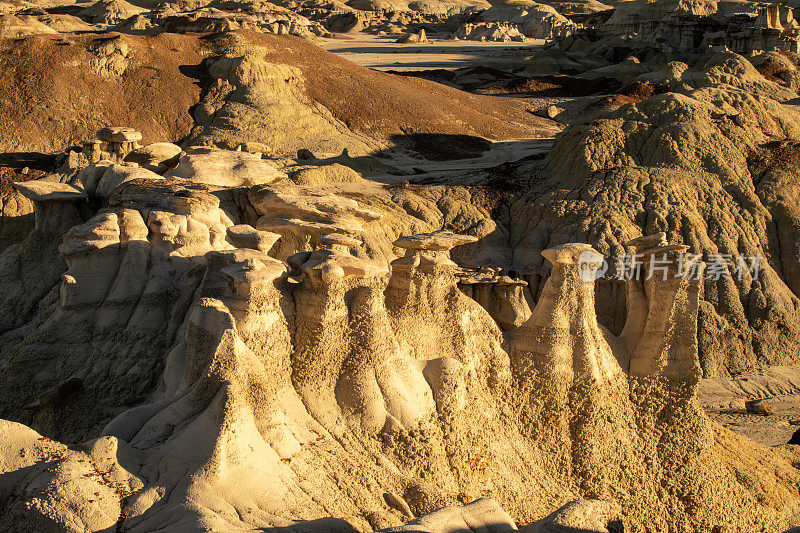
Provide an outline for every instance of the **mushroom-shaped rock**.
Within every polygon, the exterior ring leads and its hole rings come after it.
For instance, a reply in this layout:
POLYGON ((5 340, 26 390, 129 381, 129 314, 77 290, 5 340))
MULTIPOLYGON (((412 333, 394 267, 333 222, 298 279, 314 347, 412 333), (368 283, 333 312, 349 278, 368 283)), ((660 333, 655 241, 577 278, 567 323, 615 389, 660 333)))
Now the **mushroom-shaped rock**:
POLYGON ((432 270, 438 267, 453 269, 458 266, 450 258, 449 251, 456 246, 475 242, 479 239, 473 236, 456 234, 445 230, 441 230, 429 233, 417 234, 400 238, 393 242, 394 246, 406 249, 405 256, 391 262, 393 270, 410 270, 415 269, 432 270))
MULTIPOLYGON (((651 257, 651 258, 660 254, 664 255, 669 254, 681 254, 686 252, 689 250, 689 246, 685 245, 661 245, 650 248, 642 249, 638 253, 644 257, 651 257)), ((653 262, 654 258, 649 261, 653 262)))
POLYGON ((375 277, 388 273, 388 268, 368 260, 355 257, 346 252, 346 245, 341 243, 360 242, 355 239, 350 240, 332 235, 326 235, 323 244, 328 247, 313 252, 307 262, 301 266, 301 271, 307 275, 312 284, 317 285, 330 283, 337 279, 342 279, 354 277, 359 278, 368 278, 375 277))
POLYGON ((509 330, 518 327, 530 317, 531 311, 525 296, 525 287, 529 284, 521 279, 517 279, 492 271, 480 271, 458 270, 456 274, 459 289, 479 303, 487 311, 503 330, 509 330))
POLYGON ((75 204, 86 200, 87 196, 85 191, 81 189, 68 184, 46 180, 34 180, 26 182, 13 183, 14 188, 21 194, 34 202, 34 210, 35 228, 43 231, 58 230, 59 232, 64 231, 78 220, 78 212, 75 204))
POLYGON ((86 157, 90 163, 94 163, 101 160, 103 156, 102 147, 102 140, 95 139, 82 142, 82 152, 86 157))
POLYGON ((553 385, 549 392, 555 395, 554 399, 561 408, 565 406, 567 392, 574 381, 589 381, 604 383, 620 374, 621 370, 597 322, 595 309, 594 292, 595 273, 603 257, 588 244, 565 244, 542 251, 542 255, 553 264, 552 272, 546 282, 536 306, 529 320, 511 332, 512 358, 518 378, 524 382, 531 376, 547 377, 553 385))
POLYGON ((238 248, 246 248, 268 252, 280 238, 280 234, 267 231, 258 230, 247 224, 242 224, 238 225, 227 227, 227 233, 226 240, 234 246, 238 248))
POLYGON ((116 127, 106 127, 97 132, 97 138, 107 143, 107 149, 110 157, 116 161, 120 161, 124 159, 128 153, 139 147, 138 141, 142 139, 141 133, 130 128, 116 127))
POLYGON ((542 254, 553 266, 578 265, 580 270, 595 268, 599 268, 603 262, 603 256, 590 245, 582 243, 568 243, 543 250, 542 254))
POLYGON ((57 182, 46 180, 32 180, 32 181, 13 183, 14 188, 28 198, 36 202, 69 202, 86 200, 87 196, 86 191, 66 183, 57 182))
POLYGON ((164 174, 166 178, 180 178, 210 185, 233 187, 238 186, 249 186, 272 183, 287 178, 286 174, 264 160, 260 156, 248 152, 224 150, 212 148, 196 148, 181 157, 177 166, 164 174))
POLYGON ((287 266, 282 262, 269 257, 262 251, 244 248, 235 250, 211 252, 219 261, 220 270, 225 277, 231 280, 237 293, 248 299, 253 293, 262 291, 265 286, 288 272, 287 266))

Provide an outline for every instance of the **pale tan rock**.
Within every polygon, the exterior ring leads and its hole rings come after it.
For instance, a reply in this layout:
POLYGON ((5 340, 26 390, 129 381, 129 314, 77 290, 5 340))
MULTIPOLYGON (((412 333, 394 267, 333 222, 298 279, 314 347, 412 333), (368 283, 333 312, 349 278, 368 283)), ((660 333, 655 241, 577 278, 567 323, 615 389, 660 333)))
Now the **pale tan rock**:
POLYGON ((238 186, 249 186, 272 183, 287 178, 286 174, 282 172, 256 155, 248 152, 213 149, 209 148, 196 148, 181 157, 177 166, 165 173, 165 178, 182 178, 205 184, 231 187, 238 186))
POLYGON ((335 183, 358 183, 364 180, 359 173, 347 166, 337 163, 327 165, 303 168, 295 172, 292 176, 292 180, 299 185, 321 185, 335 183))
POLYGON ((423 516, 403 526, 388 528, 379 531, 386 533, 416 532, 423 533, 457 533, 463 531, 484 531, 488 533, 504 533, 518 530, 513 520, 500 507, 493 499, 482 498, 460 507, 446 507, 423 516))
POLYGON ((284 258, 298 251, 307 250, 317 246, 319 237, 333 233, 344 233, 352 236, 364 234, 365 224, 379 220, 382 214, 360 206, 357 201, 331 193, 316 191, 312 189, 280 184, 272 186, 253 187, 248 193, 248 197, 259 216, 256 229, 279 233, 282 237, 275 250, 276 257, 284 258))
POLYGON ((536 523, 520 528, 520 533, 570 533, 576 531, 598 533, 605 533, 611 531, 622 531, 623 526, 621 510, 617 504, 611 502, 596 500, 577 500, 569 503, 536 523))
POLYGON ((701 374, 697 351, 697 336, 689 324, 694 323, 699 304, 699 293, 701 289, 703 266, 696 258, 680 255, 686 252, 687 246, 673 247, 663 246, 646 250, 639 250, 644 256, 643 279, 628 281, 634 291, 640 291, 645 295, 629 307, 629 320, 637 326, 626 326, 622 336, 628 344, 631 355, 629 372, 633 375, 640 376, 662 375, 696 385, 701 374), (640 333, 635 332, 635 328, 641 328, 640 333))
POLYGON ((227 228, 227 241, 239 248, 248 248, 268 252, 272 247, 280 238, 279 234, 258 230, 248 225, 235 225, 227 228))
POLYGON ((159 142, 152 143, 136 149, 127 154, 124 159, 127 162, 133 162, 146 169, 161 174, 174 167, 178 164, 182 149, 178 146, 172 143, 159 142))
POLYGON ((20 484, 15 486, 6 479, 0 483, 0 492, 15 499, 14 503, 6 507, 0 522, 4 528, 17 528, 21 524, 28 524, 40 531, 97 530, 115 526, 122 508, 122 498, 142 488, 142 482, 119 465, 118 461, 128 458, 131 454, 112 437, 101 438, 86 447, 85 451, 74 451, 61 444, 56 443, 19 424, 2 420, 2 434, 7 441, 2 448, 3 456, 0 460, 0 471, 4 478, 13 477, 20 484), (26 467, 25 475, 19 476, 21 466, 26 467))
POLYGON ((46 180, 30 180, 32 181, 14 183, 14 187, 23 195, 35 202, 76 202, 88 199, 86 191, 65 183, 46 180))
POLYGON ((504 275, 482 272, 478 273, 457 271, 458 285, 461 290, 480 304, 487 311, 503 330, 513 329, 524 323, 531 316, 531 310, 527 301, 526 292, 527 282, 504 275))
POLYGON ((17 38, 29 35, 40 34, 57 33, 55 30, 37 20, 24 17, 19 17, 9 13, 0 14, 0 35, 4 38, 17 38))
POLYGON ((146 12, 147 10, 132 4, 124 0, 101 0, 83 9, 80 14, 83 17, 88 19, 92 22, 98 24, 115 24, 138 14, 146 12))
MULTIPOLYGON (((217 145, 233 148, 247 142, 257 142, 268 145, 278 154, 295 154, 300 147, 321 152, 338 153, 347 147, 356 155, 367 155, 380 145, 373 140, 352 132, 329 112, 310 99, 305 89, 305 83, 302 73, 296 67, 265 61, 255 53, 242 56, 235 54, 220 58, 209 66, 209 71, 212 77, 223 80, 237 89, 230 93, 215 111, 209 122, 193 140, 193 144, 211 141, 217 145)), ((248 43, 250 50, 256 50, 255 43, 248 43)))
POLYGON ((308 277, 312 284, 327 284, 339 279, 343 279, 351 277, 365 278, 378 276, 388 273, 388 268, 365 260, 354 257, 345 251, 348 245, 357 246, 361 242, 351 238, 326 235, 319 239, 320 244, 327 247, 313 252, 306 263, 301 266, 301 271, 308 277))
POLYGON ((98 181, 94 192, 94 196, 104 202, 109 200, 117 187, 126 182, 141 179, 147 180, 152 179, 162 179, 160 175, 144 168, 112 164, 107 167, 98 181))
POLYGON ((460 235, 447 231, 440 231, 427 234, 419 234, 401 238, 394 242, 395 246, 409 250, 419 250, 448 251, 457 246, 478 241, 476 237, 468 235, 460 235))

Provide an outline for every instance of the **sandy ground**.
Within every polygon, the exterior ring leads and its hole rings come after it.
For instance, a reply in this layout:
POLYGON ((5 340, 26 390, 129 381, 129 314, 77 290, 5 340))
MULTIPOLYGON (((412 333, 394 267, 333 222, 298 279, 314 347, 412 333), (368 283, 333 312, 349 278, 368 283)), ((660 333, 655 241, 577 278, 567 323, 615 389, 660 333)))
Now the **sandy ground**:
POLYGON ((768 446, 786 444, 794 432, 800 428, 800 365, 773 367, 765 371, 748 373, 732 378, 714 378, 701 380, 699 396, 710 417, 729 429, 741 433, 758 442, 768 446), (746 412, 744 402, 751 399, 765 399, 772 409, 773 414, 769 416, 755 415, 746 412))
POLYGON ((430 43, 416 44, 398 44, 395 36, 380 36, 358 33, 351 39, 323 39, 319 46, 325 49, 362 66, 378 70, 411 71, 444 69, 449 70, 472 66, 484 66, 498 68, 519 66, 518 57, 529 52, 533 49, 543 46, 544 39, 525 43, 510 42, 506 43, 466 41, 462 40, 441 40, 431 39, 430 43))

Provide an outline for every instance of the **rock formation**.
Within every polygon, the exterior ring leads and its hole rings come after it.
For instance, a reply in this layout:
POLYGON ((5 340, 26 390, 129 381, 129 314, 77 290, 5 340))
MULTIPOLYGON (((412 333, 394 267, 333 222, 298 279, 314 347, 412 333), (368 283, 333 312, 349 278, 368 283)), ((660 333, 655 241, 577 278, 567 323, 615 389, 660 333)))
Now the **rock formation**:
MULTIPOLYGON (((780 531, 798 524, 800 469, 795 445, 766 448, 718 424, 700 394, 741 373, 797 363, 800 266, 797 175, 800 170, 800 56, 794 53, 798 27, 789 8, 744 2, 490 3, 480 0, 388 0, 244 2, 161 4, 112 1, 89 5, 0 5, 0 130, 0 431, 0 531, 235 531, 239 530, 454 533, 459 531, 780 531), (385 69, 431 68, 447 49, 472 67, 395 74, 364 68, 314 46, 339 42, 339 55, 395 53, 385 69), (549 40, 525 45, 444 42, 453 36, 475 40, 549 40)), ((760 397, 725 401, 728 410, 767 403, 760 397)), ((795 366, 777 373, 794 380, 795 366)))
POLYGON ((503 41, 533 39, 552 39, 566 37, 576 29, 576 25, 560 14, 551 6, 530 1, 499 4, 484 11, 462 24, 454 34, 461 39, 496 41, 503 41))
POLYGON ((633 34, 643 43, 658 49, 688 52, 702 50, 708 47, 725 47, 739 53, 747 53, 753 50, 784 50, 799 52, 800 26, 793 16, 792 8, 779 4, 695 2, 677 2, 670 0, 660 0, 656 2, 632 2, 617 6, 611 18, 601 28, 606 35, 622 35, 633 34))
MULTIPOLYGON (((3 306, 27 311, 7 314, 2 341, 3 417, 25 421, 38 431, 4 421, 14 444, 3 448, 0 504, 6 529, 41 527, 93 530, 119 526, 135 532, 162 529, 297 527, 323 531, 456 531, 460 523, 512 531, 518 522, 532 532, 579 526, 592 531, 621 522, 633 531, 724 522, 750 530, 777 528, 789 518, 800 477, 788 458, 766 451, 759 464, 739 464, 739 453, 753 458, 753 445, 713 427, 697 404, 699 370, 696 326, 702 282, 676 275, 678 256, 686 247, 668 246, 664 233, 628 242, 628 247, 648 256, 663 255, 669 277, 628 281, 628 322, 618 337, 596 321, 594 284, 604 258, 588 244, 565 244, 542 251, 552 268, 528 317, 522 307, 521 282, 492 269, 491 285, 517 288, 491 297, 509 299, 505 306, 467 297, 457 248, 480 245, 479 237, 442 230, 443 221, 465 216, 465 204, 442 202, 422 219, 426 197, 382 187, 354 201, 344 187, 335 194, 284 183, 221 186, 194 179, 189 165, 183 177, 140 176, 88 190, 81 182, 30 181, 16 186, 36 204, 37 224, 32 233, 0 259, 2 286, 25 289, 3 292, 3 306), (505 336, 490 310, 517 309, 510 322, 505 336), (40 261, 37 290, 25 279, 31 260, 40 261), (454 503, 491 495, 502 507, 482 498, 458 510, 454 503), (772 484, 755 485, 743 478, 745 470, 772 484), (39 434, 82 445, 69 449, 39 434), (403 229, 428 224, 429 232, 403 229)), ((492 231, 472 229, 491 241, 492 231)), ((108 163, 99 181, 116 165, 108 163)))

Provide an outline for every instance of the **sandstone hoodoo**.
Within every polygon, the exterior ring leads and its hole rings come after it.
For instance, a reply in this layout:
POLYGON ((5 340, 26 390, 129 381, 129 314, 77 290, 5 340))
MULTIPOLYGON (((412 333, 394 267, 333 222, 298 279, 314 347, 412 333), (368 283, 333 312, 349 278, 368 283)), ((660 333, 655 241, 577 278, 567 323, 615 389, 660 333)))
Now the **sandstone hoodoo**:
POLYGON ((634 1, 621 3, 454 0, 391 0, 155 3, 114 1, 83 4, 66 0, 53 3, 0 3, 0 322, 0 530, 69 532, 240 531, 399 533, 711 532, 776 533, 800 526, 800 448, 795 430, 800 408, 800 189, 800 58, 791 6, 735 2, 634 1))

